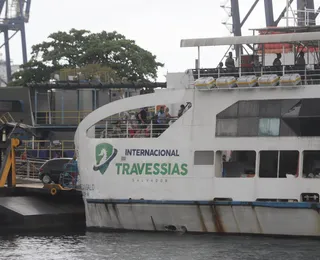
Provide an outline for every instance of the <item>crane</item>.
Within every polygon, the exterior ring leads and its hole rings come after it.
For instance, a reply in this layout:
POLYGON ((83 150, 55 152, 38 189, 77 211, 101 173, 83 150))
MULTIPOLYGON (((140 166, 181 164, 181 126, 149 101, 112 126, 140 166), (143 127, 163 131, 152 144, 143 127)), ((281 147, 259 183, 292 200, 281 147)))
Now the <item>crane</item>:
POLYGON ((21 34, 21 44, 23 63, 27 63, 27 52, 26 39, 25 24, 29 22, 31 0, 0 0, 0 33, 3 33, 4 37, 4 43, 0 47, 0 48, 5 47, 6 71, 7 78, 6 83, 11 82, 11 70, 10 47, 10 41, 19 31, 21 34), (12 35, 8 35, 12 32, 12 35))

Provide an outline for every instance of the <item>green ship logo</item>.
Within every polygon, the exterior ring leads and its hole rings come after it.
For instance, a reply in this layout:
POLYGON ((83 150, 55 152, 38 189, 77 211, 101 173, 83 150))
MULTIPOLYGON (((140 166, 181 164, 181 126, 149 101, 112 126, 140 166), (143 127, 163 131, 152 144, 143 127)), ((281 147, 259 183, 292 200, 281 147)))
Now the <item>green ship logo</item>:
POLYGON ((96 160, 96 165, 94 165, 93 170, 96 171, 101 171, 99 172, 103 175, 107 170, 111 161, 114 159, 117 154, 118 151, 110 144, 107 143, 97 144, 95 151, 96 155, 95 154, 96 160))

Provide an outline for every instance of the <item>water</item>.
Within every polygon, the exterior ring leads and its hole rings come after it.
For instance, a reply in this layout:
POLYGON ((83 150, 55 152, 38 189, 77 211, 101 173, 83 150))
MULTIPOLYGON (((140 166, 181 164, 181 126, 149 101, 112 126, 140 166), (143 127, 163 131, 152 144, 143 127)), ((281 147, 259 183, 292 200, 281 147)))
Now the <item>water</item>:
POLYGON ((38 259, 45 260, 68 259, 89 260, 107 259, 114 260, 208 260, 240 260, 262 259, 273 260, 277 259, 286 260, 305 260, 303 259, 313 260, 320 259, 320 252, 319 241, 315 240, 299 239, 290 239, 251 237, 241 237, 206 235, 191 235, 143 233, 85 233, 80 234, 65 234, 16 236, 4 236, 0 237, 0 259, 4 259, 9 260, 13 259, 34 260, 38 259))

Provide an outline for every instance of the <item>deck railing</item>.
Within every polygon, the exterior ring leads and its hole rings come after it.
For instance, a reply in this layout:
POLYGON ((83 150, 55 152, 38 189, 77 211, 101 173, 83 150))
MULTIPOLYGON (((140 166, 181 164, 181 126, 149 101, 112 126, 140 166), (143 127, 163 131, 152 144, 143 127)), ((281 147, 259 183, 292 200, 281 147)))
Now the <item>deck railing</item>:
POLYGON ((89 110, 69 111, 60 110, 60 111, 55 110, 53 111, 37 111, 37 113, 35 117, 36 124, 42 124, 51 125, 49 124, 58 125, 62 124, 71 125, 76 125, 80 123, 84 117, 85 117, 90 113, 93 111, 89 110))
POLYGON ((258 66, 248 67, 236 67, 232 69, 222 68, 204 68, 199 70, 195 69, 192 69, 192 73, 195 80, 201 77, 212 77, 216 79, 220 77, 233 77, 238 78, 241 76, 245 76, 254 75, 257 77, 264 75, 276 74, 280 77, 284 75, 291 74, 300 74, 302 84, 307 85, 311 85, 320 84, 320 65, 310 65, 304 66, 294 65, 272 66, 262 66, 258 66))
POLYGON ((32 159, 28 159, 24 160, 20 158, 16 158, 16 173, 17 177, 21 178, 34 179, 38 180, 39 178, 39 171, 40 167, 44 164, 46 160, 32 159))
POLYGON ((178 119, 176 118, 172 118, 163 122, 158 123, 156 120, 150 120, 145 123, 147 124, 142 124, 135 120, 106 120, 106 128, 102 129, 96 129, 95 134, 95 138, 156 138, 160 136, 166 129, 178 119))
POLYGON ((2 114, 0 118, 0 123, 3 124, 14 122, 15 122, 15 121, 12 116, 9 112, 5 112, 7 113, 2 114))
POLYGON ((57 157, 72 157, 74 152, 74 140, 70 140, 54 141, 52 142, 48 140, 23 140, 20 146, 16 149, 18 156, 24 157, 23 156, 24 153, 27 153, 27 157, 30 159, 43 158, 49 159, 57 157))
MULTIPOLYGON (((54 111, 37 111, 37 113, 35 117, 35 123, 37 124, 48 125, 78 125, 86 116, 92 112, 92 110, 67 111, 60 110, 60 111, 56 110, 54 111)), ((120 114, 116 114, 108 118, 108 119, 117 120, 121 118, 121 112, 120 114)), ((150 109, 149 107, 149 112, 154 112, 155 108, 151 107, 150 109)), ((137 110, 132 112, 138 112, 139 110, 138 108, 137 110)))

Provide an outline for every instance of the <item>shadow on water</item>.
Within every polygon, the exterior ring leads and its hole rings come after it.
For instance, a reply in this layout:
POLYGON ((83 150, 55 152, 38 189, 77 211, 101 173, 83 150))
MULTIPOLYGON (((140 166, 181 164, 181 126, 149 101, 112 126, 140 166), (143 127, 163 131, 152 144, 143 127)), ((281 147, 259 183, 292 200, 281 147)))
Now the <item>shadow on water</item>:
POLYGON ((126 233, 110 232, 106 233, 75 231, 69 232, 62 232, 36 233, 20 235, 10 235, 8 234, 0 236, 0 259, 78 259, 89 260, 101 259, 124 260, 181 260, 201 260, 205 259, 222 260, 278 259, 287 260, 320 259, 319 241, 315 240, 262 237, 242 236, 226 236, 206 234, 186 234, 182 235, 177 233, 150 233, 130 232, 126 233))

